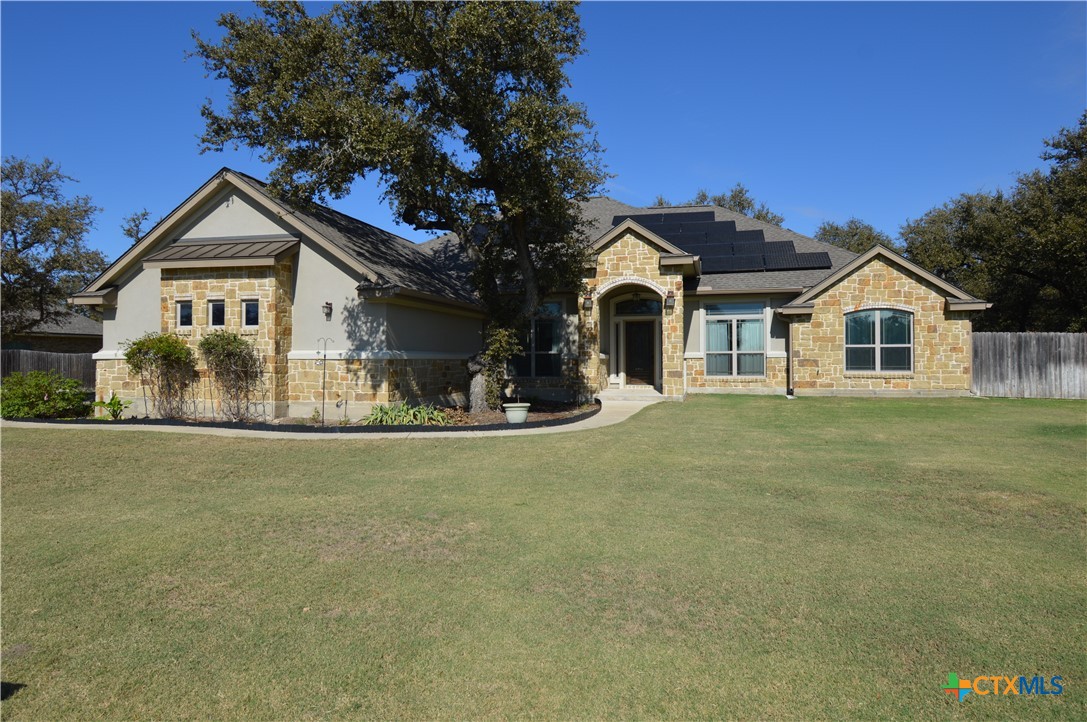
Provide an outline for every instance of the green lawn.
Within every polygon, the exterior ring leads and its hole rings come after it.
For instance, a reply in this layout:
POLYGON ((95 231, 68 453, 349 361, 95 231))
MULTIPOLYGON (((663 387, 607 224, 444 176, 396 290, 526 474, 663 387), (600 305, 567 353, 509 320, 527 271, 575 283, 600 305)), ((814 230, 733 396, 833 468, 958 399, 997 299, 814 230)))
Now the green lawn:
POLYGON ((489 439, 278 441, 65 429, 2 432, 2 677, 25 686, 1 705, 4 719, 431 717, 869 719, 1085 719, 1087 710, 1087 403, 1054 401, 797 399, 732 396, 653 406, 622 425, 591 432, 489 439), (960 704, 940 692, 949 674, 1063 676, 1062 696, 969 696, 960 704))

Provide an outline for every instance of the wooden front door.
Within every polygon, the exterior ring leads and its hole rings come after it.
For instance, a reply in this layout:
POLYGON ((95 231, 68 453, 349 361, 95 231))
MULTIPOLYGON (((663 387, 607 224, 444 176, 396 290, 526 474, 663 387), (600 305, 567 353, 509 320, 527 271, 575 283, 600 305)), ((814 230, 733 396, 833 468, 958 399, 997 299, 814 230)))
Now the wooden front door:
POLYGON ((628 384, 653 386, 655 384, 654 339, 655 321, 651 320, 643 321, 629 321, 625 321, 625 346, 624 351, 626 382, 628 384))

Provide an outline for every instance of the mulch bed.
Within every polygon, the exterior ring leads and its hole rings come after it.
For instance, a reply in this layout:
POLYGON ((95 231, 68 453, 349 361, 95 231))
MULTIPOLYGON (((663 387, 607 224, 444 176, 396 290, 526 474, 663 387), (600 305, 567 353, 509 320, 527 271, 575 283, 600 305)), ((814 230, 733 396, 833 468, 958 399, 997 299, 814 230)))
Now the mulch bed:
POLYGON ((525 424, 511 424, 506 421, 504 413, 500 411, 490 411, 479 414, 458 414, 458 420, 465 422, 454 425, 444 426, 404 425, 366 426, 356 424, 340 425, 332 422, 324 426, 298 422, 293 419, 282 422, 262 422, 242 423, 211 419, 199 420, 182 420, 147 418, 133 418, 115 422, 103 419, 9 419, 13 421, 24 421, 62 425, 98 425, 114 423, 130 425, 196 427, 282 432, 320 433, 331 434, 356 434, 394 432, 436 432, 461 430, 484 431, 551 427, 574 423, 592 417, 601 410, 598 402, 588 406, 540 403, 538 411, 531 409, 525 424))

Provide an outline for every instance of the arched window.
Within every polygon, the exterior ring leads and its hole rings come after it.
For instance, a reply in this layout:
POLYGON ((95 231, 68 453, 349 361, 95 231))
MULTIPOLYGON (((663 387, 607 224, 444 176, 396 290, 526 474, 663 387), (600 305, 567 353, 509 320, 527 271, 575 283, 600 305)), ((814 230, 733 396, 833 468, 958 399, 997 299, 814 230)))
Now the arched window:
POLYGON ((845 314, 845 371, 907 372, 912 370, 913 313, 889 309, 872 309, 845 314))

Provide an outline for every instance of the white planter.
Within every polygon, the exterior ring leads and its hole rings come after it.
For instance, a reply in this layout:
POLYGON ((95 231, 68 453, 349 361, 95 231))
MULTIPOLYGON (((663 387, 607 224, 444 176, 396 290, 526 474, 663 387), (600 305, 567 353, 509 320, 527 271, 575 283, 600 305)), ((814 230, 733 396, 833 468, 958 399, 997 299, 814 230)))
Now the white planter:
POLYGON ((523 423, 526 421, 530 406, 530 403, 504 403, 503 407, 508 423, 523 423))

